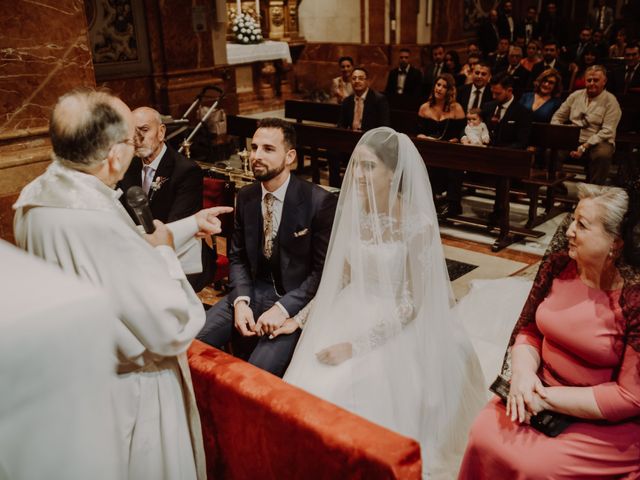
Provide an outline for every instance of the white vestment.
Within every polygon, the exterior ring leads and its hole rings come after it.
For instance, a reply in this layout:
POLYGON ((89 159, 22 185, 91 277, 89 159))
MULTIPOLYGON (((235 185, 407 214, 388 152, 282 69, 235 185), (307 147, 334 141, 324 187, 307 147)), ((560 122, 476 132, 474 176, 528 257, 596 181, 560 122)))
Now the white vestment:
MULTIPOLYGON (((140 479, 189 479, 206 477, 200 425, 185 352, 204 323, 205 314, 201 304, 185 277, 174 251, 166 246, 153 248, 143 239, 118 199, 121 193, 111 189, 94 176, 67 168, 54 161, 44 174, 25 187, 14 207, 16 211, 14 226, 18 246, 107 291, 116 333, 115 363, 117 370, 111 387, 113 412, 96 412, 97 415, 114 415, 120 446, 121 478, 140 479)), ((170 224, 177 250, 197 232, 197 225, 193 216, 170 224)))

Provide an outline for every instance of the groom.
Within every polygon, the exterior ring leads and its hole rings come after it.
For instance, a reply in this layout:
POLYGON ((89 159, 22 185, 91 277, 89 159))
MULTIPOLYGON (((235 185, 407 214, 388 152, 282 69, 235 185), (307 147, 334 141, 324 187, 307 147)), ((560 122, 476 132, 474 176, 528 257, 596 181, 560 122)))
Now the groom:
POLYGON ((229 250, 231 293, 208 311, 205 325, 198 336, 200 340, 219 348, 230 340, 234 329, 244 337, 256 337, 257 343, 249 358, 249 362, 278 376, 283 375, 294 351, 300 332, 299 328, 287 335, 271 335, 296 314, 314 297, 319 284, 331 231, 336 202, 335 197, 317 185, 301 180, 290 174, 290 169, 296 159, 295 130, 292 124, 278 118, 267 118, 260 121, 252 140, 250 160, 255 178, 259 181, 240 190, 237 197, 235 224, 229 250))

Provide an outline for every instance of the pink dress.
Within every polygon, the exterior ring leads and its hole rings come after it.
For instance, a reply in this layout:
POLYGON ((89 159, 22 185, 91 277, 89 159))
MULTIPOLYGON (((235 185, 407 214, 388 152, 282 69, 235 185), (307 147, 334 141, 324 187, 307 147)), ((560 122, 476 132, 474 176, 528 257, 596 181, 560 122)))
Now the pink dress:
POLYGON ((640 479, 640 353, 624 343, 624 323, 619 302, 621 291, 603 291, 586 286, 576 275, 575 263, 571 262, 563 274, 554 280, 550 293, 536 310, 536 323, 523 328, 518 335, 515 344, 530 344, 540 351, 542 360, 539 374, 546 385, 592 387, 596 401, 607 422, 577 421, 555 438, 548 437, 529 426, 512 422, 506 415, 505 407, 496 397, 480 412, 470 431, 469 440, 458 479, 604 479, 611 478, 640 479))

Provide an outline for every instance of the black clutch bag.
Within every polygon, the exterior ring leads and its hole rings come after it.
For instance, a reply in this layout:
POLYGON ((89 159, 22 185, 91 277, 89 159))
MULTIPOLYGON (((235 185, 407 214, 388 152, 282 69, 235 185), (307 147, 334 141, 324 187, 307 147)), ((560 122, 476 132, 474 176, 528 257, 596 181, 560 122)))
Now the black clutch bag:
MULTIPOLYGON (((530 423, 532 427, 549 437, 556 437, 570 425, 574 420, 574 418, 560 413, 544 410, 531 417, 530 423)), ((501 399, 504 404, 506 404, 507 398, 509 392, 510 386, 509 382, 499 375, 492 384, 489 389, 501 399)))

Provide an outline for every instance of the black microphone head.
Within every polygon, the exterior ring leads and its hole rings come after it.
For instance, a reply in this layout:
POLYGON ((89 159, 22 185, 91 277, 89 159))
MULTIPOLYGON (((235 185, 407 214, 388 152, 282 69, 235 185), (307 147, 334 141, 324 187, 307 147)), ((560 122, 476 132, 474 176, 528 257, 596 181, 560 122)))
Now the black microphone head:
POLYGON ((126 194, 126 198, 128 205, 132 208, 138 208, 148 204, 147 196, 144 191, 140 186, 133 186, 128 189, 126 194))

